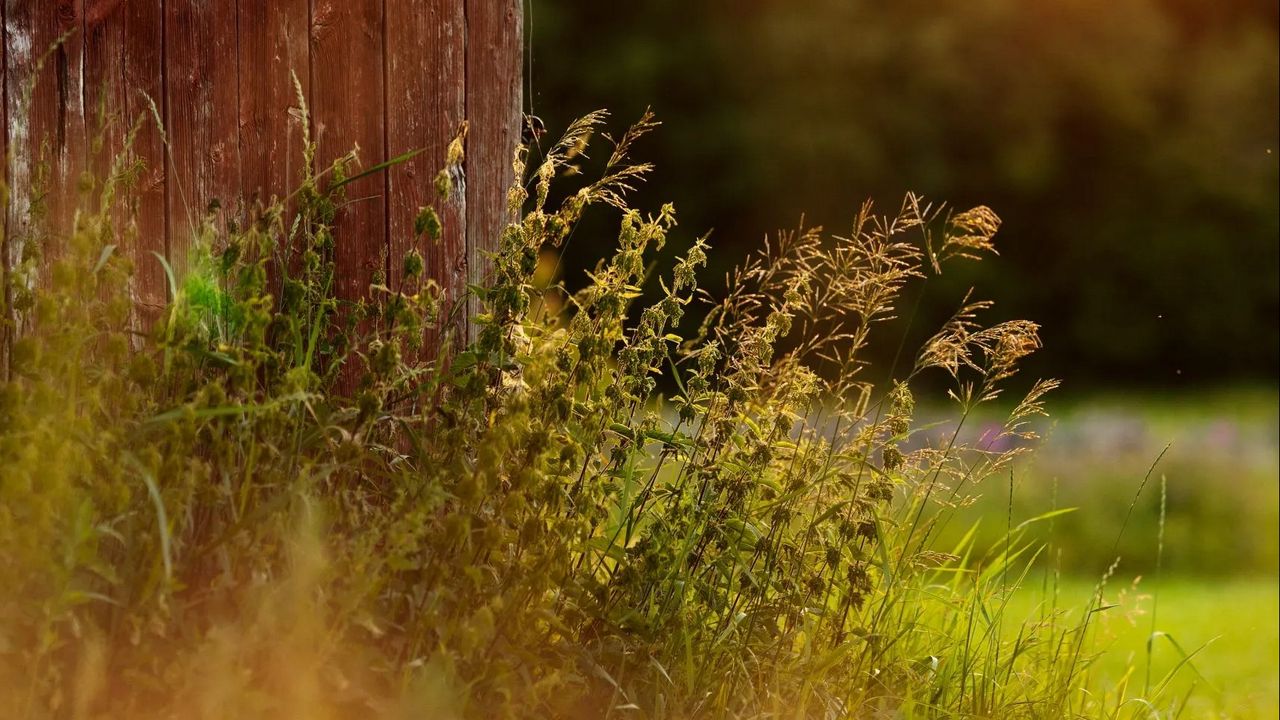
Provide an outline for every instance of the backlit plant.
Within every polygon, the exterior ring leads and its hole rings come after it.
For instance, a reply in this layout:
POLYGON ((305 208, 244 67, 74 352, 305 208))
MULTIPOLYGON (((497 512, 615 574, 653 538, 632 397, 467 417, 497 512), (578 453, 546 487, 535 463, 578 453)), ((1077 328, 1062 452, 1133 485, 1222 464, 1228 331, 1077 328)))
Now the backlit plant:
MULTIPOLYGON (((1004 628, 1002 605, 1038 549, 1021 524, 988 552, 966 543, 939 550, 931 539, 973 485, 1008 472, 1016 451, 960 443, 960 425, 977 406, 995 401, 1022 358, 1040 347, 1034 323, 978 324, 986 303, 970 300, 902 367, 868 369, 865 355, 904 291, 957 261, 990 253, 999 218, 985 207, 955 213, 912 196, 887 216, 864 204, 847 233, 830 236, 813 227, 780 234, 734 273, 723 296, 700 293, 696 277, 711 248, 699 238, 667 272, 650 277, 651 259, 677 225, 671 205, 647 214, 625 200, 650 167, 629 161, 632 145, 656 125, 648 115, 616 140, 596 180, 563 177, 606 118, 597 112, 575 123, 532 169, 520 151, 506 228, 478 297, 474 341, 456 332, 462 304, 444 305, 416 249, 401 259, 403 283, 378 278, 360 303, 334 295, 334 221, 353 156, 316 173, 312 146, 293 212, 276 203, 229 222, 210 216, 199 226, 200 250, 183 273, 170 272, 172 300, 149 329, 132 311, 115 196, 131 162, 92 189, 47 283, 11 274, 15 332, 0 410, 0 699, 20 717, 1056 717, 1119 712, 1125 688, 1088 692, 1088 653, 1068 652, 1089 628, 1053 619, 1004 628), (616 250, 578 290, 534 282, 541 252, 560 248, 589 208, 617 213, 616 250), (948 444, 913 446, 916 381, 925 373, 950 378, 958 425, 948 444), (709 300, 700 330, 690 338, 676 334, 695 300, 709 300), (576 182, 560 203, 551 203, 553 184, 576 182), (637 307, 645 285, 658 287, 657 301, 637 307), (421 347, 428 328, 444 338, 439 347, 421 347)), ((1011 411, 1002 433, 1021 437, 1053 382, 1039 382, 1011 411)), ((460 135, 434 185, 445 197, 465 147, 460 135)), ((424 207, 416 227, 419 247, 440 237, 440 216, 424 207)))

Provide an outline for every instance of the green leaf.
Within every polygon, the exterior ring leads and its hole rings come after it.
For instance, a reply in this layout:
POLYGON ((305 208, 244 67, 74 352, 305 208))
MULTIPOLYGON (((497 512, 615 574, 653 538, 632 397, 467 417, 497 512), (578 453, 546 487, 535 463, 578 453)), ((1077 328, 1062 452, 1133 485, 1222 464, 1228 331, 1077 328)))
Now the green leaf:
POLYGON ((150 253, 155 256, 160 262, 164 270, 167 280, 171 298, 175 298, 178 296, 177 287, 174 270, 166 258, 157 252, 153 251, 150 253))
POLYGON ((430 239, 434 241, 438 240, 441 234, 442 227, 440 219, 434 208, 430 206, 425 206, 420 209, 415 221, 414 227, 416 235, 421 235, 426 234, 430 239))
POLYGON ((330 191, 335 190, 356 181, 403 163, 425 151, 425 148, 419 148, 414 150, 409 151, 391 159, 373 166, 353 176, 341 179, 330 186, 330 191))
POLYGON ((116 245, 112 244, 109 244, 104 246, 96 263, 93 269, 93 273, 97 274, 102 268, 116 249, 116 245))

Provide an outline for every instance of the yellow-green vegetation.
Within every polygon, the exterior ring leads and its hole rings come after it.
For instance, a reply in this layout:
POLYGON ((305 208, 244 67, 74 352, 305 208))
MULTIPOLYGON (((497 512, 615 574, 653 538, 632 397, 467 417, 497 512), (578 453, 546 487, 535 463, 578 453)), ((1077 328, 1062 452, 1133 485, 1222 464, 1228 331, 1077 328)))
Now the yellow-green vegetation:
POLYGON ((669 272, 651 278, 647 261, 676 225, 670 205, 648 215, 627 207, 626 194, 649 170, 627 159, 633 143, 654 125, 648 116, 614 141, 600 178, 562 177, 604 118, 596 113, 576 123, 509 196, 514 221, 501 235, 489 280, 473 290, 481 308, 474 340, 449 336, 441 349, 419 346, 426 323, 452 327, 416 252, 403 259, 403 284, 372 286, 368 300, 350 304, 334 298, 334 220, 346 167, 307 173, 292 215, 275 206, 242 223, 203 225, 204 253, 172 280, 172 301, 149 333, 136 333, 111 203, 88 203, 46 283, 11 287, 23 336, 12 346, 0 406, 0 705, 18 718, 777 717, 1166 717, 1183 708, 1182 688, 1160 676, 1120 685, 1096 660, 1114 578, 1088 593, 1077 615, 1010 613, 1022 585, 1040 585, 1034 529, 1063 517, 1053 511, 1027 519, 1006 509, 993 541, 936 541, 974 487, 1006 487, 1051 381, 1035 382, 998 425, 1009 450, 963 439, 967 419, 994 401, 1039 340, 1033 322, 979 323, 986 303, 958 297, 959 311, 917 352, 873 373, 862 360, 877 331, 908 283, 929 282, 951 264, 989 252, 999 218, 985 206, 954 213, 911 196, 888 216, 863 206, 848 231, 831 236, 810 228, 782 234, 741 266, 695 336, 674 335, 709 249, 699 240, 669 272), (616 252, 573 294, 533 283, 540 251, 561 246, 590 206, 617 212, 616 252), (940 443, 916 444, 914 385, 926 375, 950 384, 955 430, 940 443), (656 304, 632 308, 644 283, 662 288, 656 304), (552 183, 577 183, 557 207, 548 204, 552 183), (676 390, 657 397, 660 373, 676 390))
MULTIPOLYGON (((1277 717, 1280 694, 1277 677, 1280 666, 1280 596, 1275 578, 1240 578, 1223 581, 1187 580, 1161 581, 1149 576, 1117 585, 1107 598, 1117 606, 1105 612, 1099 624, 1099 641, 1108 651, 1096 659, 1095 672, 1101 685, 1146 683, 1148 662, 1147 643, 1154 627, 1158 632, 1152 644, 1150 662, 1152 679, 1163 678, 1183 660, 1183 652, 1198 652, 1192 669, 1181 671, 1170 681, 1169 694, 1188 697, 1183 718, 1228 718, 1236 720, 1258 720, 1277 717)), ((1050 580, 1046 588, 1031 582, 1011 600, 1007 616, 1015 621, 1040 618, 1046 605, 1061 608, 1063 621, 1072 622, 1088 603, 1095 586, 1070 579, 1055 586, 1050 580)))
MULTIPOLYGON (((1015 519, 1059 507, 1079 508, 1053 524, 1054 561, 1063 574, 1079 577, 1099 577, 1119 553, 1125 573, 1151 575, 1155 569, 1161 521, 1164 525, 1164 573, 1214 582, 1225 577, 1275 576, 1280 565, 1280 499, 1276 391, 1261 388, 1238 388, 1169 395, 1055 397, 1053 417, 1042 418, 1035 424, 1044 439, 1017 472, 1013 503, 1015 519), (1162 456, 1154 474, 1167 479, 1167 501, 1163 518, 1159 493, 1149 488, 1130 510, 1137 479, 1157 456, 1162 456), (1128 527, 1113 554, 1116 530, 1128 517, 1128 527)), ((977 522, 979 542, 991 542, 1000 534, 999 519, 1009 501, 1007 490, 990 486, 980 489, 943 535, 951 540, 977 522)), ((1000 420, 990 412, 973 424, 969 436, 977 440, 1000 420)), ((928 431, 937 436, 951 427, 945 422, 928 431)))

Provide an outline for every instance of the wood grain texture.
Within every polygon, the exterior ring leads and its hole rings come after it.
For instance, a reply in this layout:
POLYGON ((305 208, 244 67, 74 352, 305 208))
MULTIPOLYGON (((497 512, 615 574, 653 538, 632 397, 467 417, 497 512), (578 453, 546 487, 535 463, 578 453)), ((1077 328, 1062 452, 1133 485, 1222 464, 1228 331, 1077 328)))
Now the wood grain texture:
POLYGON ((167 280, 162 266, 155 255, 168 257, 167 161, 160 123, 165 105, 164 62, 164 18, 162 0, 126 0, 123 4, 124 26, 124 43, 122 59, 125 88, 125 128, 132 128, 137 121, 141 123, 131 151, 143 164, 144 170, 136 188, 126 198, 130 210, 129 255, 134 261, 134 291, 144 329, 157 317, 168 296, 167 280))
POLYGON ((303 135, 299 120, 289 110, 298 106, 292 73, 297 75, 305 96, 309 92, 309 49, 308 36, 309 6, 307 0, 238 0, 239 42, 239 136, 243 182, 241 190, 247 202, 269 203, 273 197, 283 198, 296 189, 302 176, 303 135))
MULTIPOLYGON (((362 169, 383 162, 385 149, 383 51, 383 0, 314 0, 311 33, 313 111, 318 143, 318 163, 323 167, 357 147, 362 169)), ((349 301, 365 297, 376 271, 385 271, 386 244, 385 177, 380 173, 346 185, 346 198, 339 212, 335 229, 337 243, 335 258, 338 296, 349 301)))
POLYGON ((224 221, 233 211, 240 187, 240 164, 238 134, 237 28, 234 0, 208 0, 204 2, 177 0, 165 3, 164 62, 166 105, 166 128, 170 142, 167 205, 170 262, 180 275, 186 268, 188 252, 193 241, 192 231, 215 202, 222 208, 218 214, 224 221))
MULTIPOLYGON (((0 206, 0 294, 0 381, 8 381, 10 377, 9 349, 13 341, 16 318, 12 308, 13 296, 9 280, 10 256, 8 225, 8 198, 0 206)), ((0 1, 0 158, 4 158, 0 172, 0 179, 4 184, 4 192, 7 196, 10 186, 8 144, 8 50, 6 14, 7 10, 6 3, 0 1)))
MULTIPOLYGON (((483 282, 486 268, 485 253, 495 250, 502 230, 511 219, 506 206, 507 191, 513 179, 511 163, 521 135, 522 39, 522 0, 467 0, 467 40, 466 99, 469 128, 467 151, 467 270, 470 283, 483 282)), ((479 311, 478 303, 473 300, 470 315, 479 311)))
POLYGON ((8 139, 11 198, 8 219, 10 262, 15 263, 30 243, 41 250, 40 279, 47 279, 59 249, 73 228, 73 220, 78 201, 78 183, 86 162, 85 119, 83 97, 82 31, 83 0, 6 0, 5 23, 8 139))
POLYGON ((0 152, 12 198, 3 218, 5 229, 0 265, 8 269, 28 250, 45 249, 38 279, 49 277, 49 265, 72 228, 82 170, 91 169, 101 182, 116 154, 130 150, 146 169, 136 187, 122 194, 120 251, 134 261, 134 294, 141 308, 154 317, 167 299, 167 282, 157 253, 183 271, 196 226, 217 200, 219 223, 242 219, 247 208, 293 191, 301 174, 302 149, 291 70, 296 71, 309 102, 320 168, 358 147, 359 171, 410 149, 425 150, 409 163, 347 185, 336 228, 339 297, 351 300, 365 297, 376 272, 398 288, 403 254, 416 247, 427 261, 427 274, 442 287, 447 301, 463 297, 467 283, 483 281, 483 251, 493 249, 505 222, 511 158, 520 134, 521 0, 0 0, 0 152), (464 120, 469 123, 465 189, 445 201, 437 196, 433 182, 450 141, 464 120), (439 242, 415 236, 414 219, 422 206, 434 205, 444 225, 439 242), (140 118, 145 120, 129 150, 123 139, 140 118))
MULTIPOLYGON (((388 171, 389 251, 392 287, 399 289, 403 273, 398 260, 415 247, 425 258, 425 275, 440 286, 444 303, 441 310, 441 323, 450 316, 453 305, 466 290, 466 194, 454 193, 446 200, 439 197, 434 187, 433 177, 444 165, 447 147, 465 116, 466 22, 463 4, 455 0, 387 0, 387 130, 389 151, 392 157, 413 149, 424 149, 420 155, 388 171), (438 241, 416 236, 413 228, 419 207, 434 206, 444 227, 438 241)), ((424 347, 435 349, 446 328, 428 328, 424 347)), ((465 316, 459 313, 458 332, 465 331, 465 316)))
MULTIPOLYGON (((84 17, 82 26, 85 120, 88 151, 87 166, 93 180, 92 194, 85 198, 84 209, 91 213, 100 209, 105 187, 112 175, 112 167, 123 154, 127 132, 121 127, 125 114, 125 90, 123 72, 124 23, 123 18, 123 0, 84 0, 84 17)), ((113 202, 108 209, 116 251, 123 255, 129 252, 126 240, 113 234, 126 228, 128 213, 124 203, 113 202)), ((99 293, 103 300, 109 299, 111 290, 104 286, 99 293)))
POLYGON ((125 23, 125 0, 85 0, 84 39, 84 71, 87 136, 89 144, 89 167, 99 184, 107 178, 115 158, 122 153, 128 129, 123 125, 127 118, 126 97, 127 93, 124 74, 125 23))

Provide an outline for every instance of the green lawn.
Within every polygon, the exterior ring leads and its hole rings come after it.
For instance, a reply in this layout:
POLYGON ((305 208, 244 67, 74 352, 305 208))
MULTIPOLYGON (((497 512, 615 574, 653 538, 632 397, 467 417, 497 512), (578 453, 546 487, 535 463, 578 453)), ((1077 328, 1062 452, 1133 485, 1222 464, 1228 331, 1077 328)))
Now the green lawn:
MULTIPOLYGON (((1119 605, 1101 614, 1094 646, 1107 648, 1093 666, 1102 687, 1112 688, 1128 674, 1130 696, 1141 696, 1147 673, 1146 641, 1152 630, 1152 611, 1154 605, 1156 631, 1167 633, 1185 652, 1194 653, 1193 668, 1184 666, 1171 683, 1169 697, 1182 697, 1191 692, 1181 719, 1221 718, 1248 719, 1278 717, 1280 658, 1280 595, 1276 578, 1256 579, 1166 580, 1158 585, 1149 577, 1133 584, 1110 582, 1105 601, 1119 605)), ((1091 582, 1075 580, 1061 583, 1057 607, 1071 609, 1069 619, 1077 622, 1094 588, 1091 582)), ((1156 639, 1151 670, 1153 685, 1182 659, 1179 650, 1164 637, 1156 639)), ((1037 617, 1042 594, 1040 587, 1027 588, 1013 599, 1007 617, 1011 620, 1037 617)), ((1124 712, 1119 717, 1148 717, 1124 712)), ((1137 704, 1126 709, 1138 711, 1137 704)))

